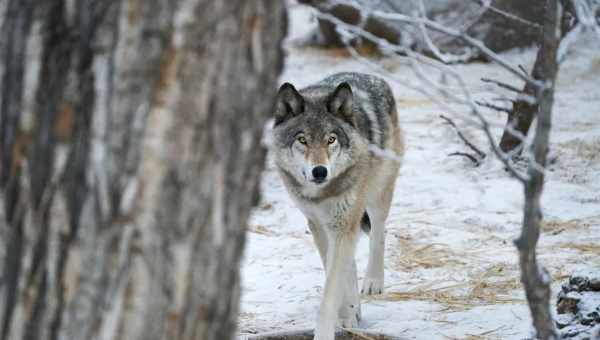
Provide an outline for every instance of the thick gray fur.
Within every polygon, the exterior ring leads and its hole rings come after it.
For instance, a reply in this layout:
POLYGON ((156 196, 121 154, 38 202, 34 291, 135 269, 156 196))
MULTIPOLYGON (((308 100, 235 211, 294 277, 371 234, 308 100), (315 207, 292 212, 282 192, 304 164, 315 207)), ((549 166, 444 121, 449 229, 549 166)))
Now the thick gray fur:
POLYGON ((346 72, 332 75, 313 85, 300 90, 300 94, 305 98, 311 98, 311 101, 318 102, 325 102, 325 98, 332 93, 339 84, 345 82, 351 86, 354 97, 353 105, 357 120, 357 128, 362 136, 368 139, 369 143, 382 148, 390 132, 390 127, 397 122, 392 122, 389 113, 395 111, 395 103, 392 91, 387 83, 382 79, 371 75, 359 73, 346 72))

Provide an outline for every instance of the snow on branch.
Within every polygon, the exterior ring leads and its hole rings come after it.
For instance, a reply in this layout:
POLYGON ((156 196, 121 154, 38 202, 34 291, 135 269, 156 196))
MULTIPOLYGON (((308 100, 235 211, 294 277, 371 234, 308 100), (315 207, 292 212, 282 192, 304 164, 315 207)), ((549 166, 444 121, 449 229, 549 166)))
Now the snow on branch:
POLYGON ((440 117, 447 122, 450 126, 454 128, 458 136, 465 144, 469 148, 476 153, 479 159, 469 154, 457 152, 453 153, 449 155, 458 155, 467 156, 471 160, 477 165, 479 165, 481 160, 485 158, 486 154, 483 152, 472 143, 466 137, 453 121, 449 118, 441 114, 440 117))
POLYGON ((532 22, 514 14, 508 12, 500 9, 491 5, 491 0, 472 0, 472 2, 477 3, 484 8, 488 9, 493 12, 504 17, 519 23, 527 25, 537 29, 542 29, 542 26, 536 23, 532 22))
POLYGON ((523 73, 517 68, 511 65, 490 49, 481 41, 466 34, 448 27, 426 18, 416 18, 402 14, 385 12, 376 10, 372 12, 372 15, 384 19, 395 21, 400 21, 419 25, 422 24, 428 28, 460 39, 473 47, 477 48, 481 52, 496 63, 500 65, 505 69, 524 81, 532 84, 539 88, 541 85, 538 81, 523 73))

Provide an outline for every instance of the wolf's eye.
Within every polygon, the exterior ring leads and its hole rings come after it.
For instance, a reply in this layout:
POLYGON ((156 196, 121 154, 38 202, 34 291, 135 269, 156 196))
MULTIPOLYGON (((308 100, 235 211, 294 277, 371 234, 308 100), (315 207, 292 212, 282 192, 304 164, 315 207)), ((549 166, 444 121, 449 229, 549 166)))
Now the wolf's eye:
POLYGON ((336 139, 336 137, 332 136, 330 136, 328 140, 328 143, 331 144, 335 143, 336 139))
POLYGON ((300 142, 300 143, 305 145, 307 142, 304 136, 301 136, 297 138, 298 142, 300 142))

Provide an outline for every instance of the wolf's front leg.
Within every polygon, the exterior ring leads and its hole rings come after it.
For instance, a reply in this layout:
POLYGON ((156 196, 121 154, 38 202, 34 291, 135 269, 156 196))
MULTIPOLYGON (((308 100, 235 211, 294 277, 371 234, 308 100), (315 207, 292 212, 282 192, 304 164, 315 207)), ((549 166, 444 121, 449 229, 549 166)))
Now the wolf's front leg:
POLYGON ((352 262, 349 273, 345 275, 346 279, 344 281, 345 286, 344 295, 338 314, 340 326, 346 328, 356 328, 361 318, 361 313, 360 296, 358 290, 357 274, 356 263, 352 255, 352 262))
POLYGON ((324 293, 318 315, 317 325, 314 340, 333 340, 335 335, 335 328, 338 315, 346 287, 347 276, 352 270, 353 257, 356 244, 357 231, 349 231, 336 232, 332 231, 328 248, 326 278, 324 293))

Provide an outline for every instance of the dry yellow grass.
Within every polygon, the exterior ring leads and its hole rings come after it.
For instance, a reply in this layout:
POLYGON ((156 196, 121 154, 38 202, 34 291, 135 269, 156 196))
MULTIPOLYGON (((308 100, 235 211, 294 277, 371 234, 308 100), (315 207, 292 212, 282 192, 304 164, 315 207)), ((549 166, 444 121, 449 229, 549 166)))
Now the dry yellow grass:
POLYGON ((459 266, 467 264, 466 260, 475 258, 477 252, 459 252, 454 250, 443 244, 418 244, 414 242, 410 236, 402 236, 398 238, 398 244, 400 252, 395 257, 393 261, 394 265, 398 270, 409 271, 418 268, 436 268, 450 266, 459 266))
POLYGON ((594 243, 583 243, 566 242, 558 245, 558 247, 566 249, 573 249, 586 253, 591 253, 595 255, 599 255, 600 257, 600 244, 594 243))
POLYGON ((502 326, 497 328, 482 332, 478 334, 467 334, 466 337, 452 337, 445 335, 444 336, 445 338, 455 340, 483 340, 502 339, 502 335, 494 334, 505 328, 507 326, 502 326))
POLYGON ((578 139, 573 140, 560 144, 561 147, 573 150, 577 156, 584 159, 595 163, 600 162, 600 138, 596 138, 590 141, 586 141, 578 139))
POLYGON ((351 334, 358 340, 358 339, 363 340, 376 340, 376 339, 360 332, 350 329, 344 328, 345 331, 351 334))
POLYGON ((276 234, 270 230, 266 227, 262 225, 249 225, 247 228, 248 232, 250 232, 267 236, 272 236, 276 234))
POLYGON ((541 226, 541 231, 545 233, 549 233, 555 235, 567 231, 577 230, 587 228, 591 226, 595 217, 582 219, 560 220, 546 220, 542 221, 541 226))
MULTIPOLYGON (((407 291, 394 291, 386 294, 379 298, 380 300, 391 301, 421 301, 434 302, 444 306, 446 310, 455 311, 468 310, 475 307, 480 306, 503 304, 520 304, 525 303, 525 299, 514 297, 514 292, 521 289, 518 269, 514 266, 509 266, 501 262, 471 276, 467 281, 450 285, 432 288, 439 285, 443 282, 434 282, 411 289, 407 291)), ((557 273, 553 278, 555 280, 561 280, 566 276, 561 273, 557 273)))

